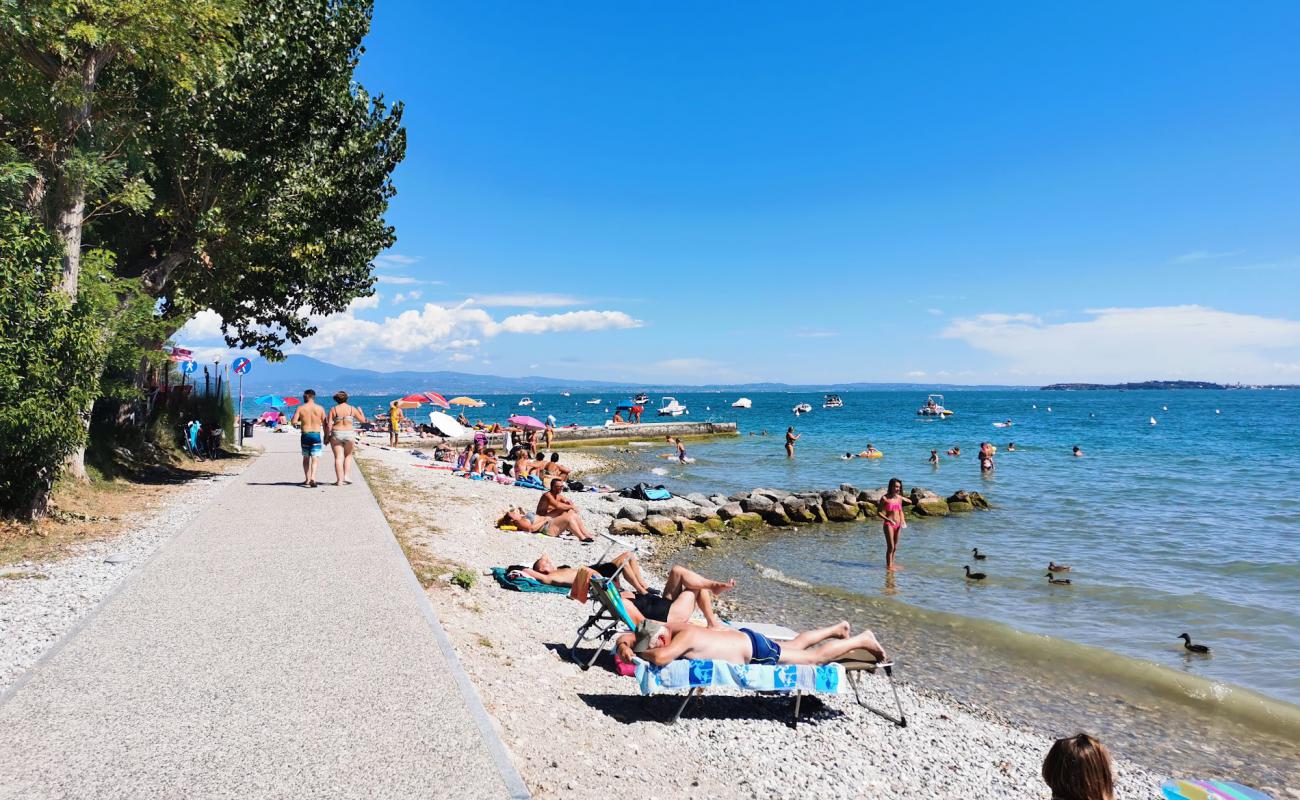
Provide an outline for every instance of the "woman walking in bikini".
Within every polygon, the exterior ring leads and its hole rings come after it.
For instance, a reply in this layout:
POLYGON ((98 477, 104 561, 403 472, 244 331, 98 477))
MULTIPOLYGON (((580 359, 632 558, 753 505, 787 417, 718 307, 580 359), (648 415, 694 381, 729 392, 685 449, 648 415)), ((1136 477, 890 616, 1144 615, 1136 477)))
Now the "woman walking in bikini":
POLYGON ((889 482, 886 494, 882 496, 878 502, 878 506, 883 522, 883 531, 886 541, 886 568, 890 573, 896 570, 895 558, 901 529, 906 527, 903 505, 912 505, 911 500, 903 494, 903 486, 900 479, 892 478, 889 482))
POLYGON ((327 419, 328 440, 334 455, 336 486, 352 483, 348 479, 349 468, 354 460, 353 454, 357 432, 353 421, 366 422, 364 413, 358 408, 347 403, 348 393, 339 390, 333 397, 336 405, 330 409, 327 419))

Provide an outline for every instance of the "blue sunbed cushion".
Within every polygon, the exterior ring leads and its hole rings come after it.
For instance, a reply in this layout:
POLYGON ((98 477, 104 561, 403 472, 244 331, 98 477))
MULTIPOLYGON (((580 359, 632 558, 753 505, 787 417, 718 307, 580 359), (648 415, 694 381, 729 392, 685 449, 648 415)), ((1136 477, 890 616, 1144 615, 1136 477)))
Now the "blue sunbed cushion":
POLYGON ((843 666, 837 663, 819 666, 805 665, 747 665, 714 660, 678 659, 662 667, 655 666, 639 658, 635 660, 637 681, 642 695, 650 695, 659 690, 675 690, 702 687, 732 688, 754 691, 775 691, 788 692, 798 690, 821 693, 840 694, 848 691, 843 666))
POLYGON ((493 576, 503 588, 522 592, 539 593, 552 593, 569 594, 569 587, 554 586, 542 583, 530 577, 522 575, 510 576, 505 568, 495 567, 491 569, 493 576))

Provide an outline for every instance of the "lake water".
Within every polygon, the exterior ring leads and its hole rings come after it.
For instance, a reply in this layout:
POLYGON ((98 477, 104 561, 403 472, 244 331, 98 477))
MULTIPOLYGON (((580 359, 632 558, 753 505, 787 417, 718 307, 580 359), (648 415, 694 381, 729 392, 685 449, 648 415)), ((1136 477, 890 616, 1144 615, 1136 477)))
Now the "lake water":
MULTIPOLYGON (((669 449, 660 441, 614 453, 622 464, 614 483, 659 482, 676 491, 723 492, 769 486, 792 490, 883 486, 892 476, 946 496, 958 489, 979 490, 995 510, 913 523, 902 534, 897 575, 885 573, 880 525, 853 523, 776 530, 679 556, 714 575, 740 578, 734 600, 749 614, 797 625, 847 619, 877 630, 909 679, 1059 736, 1085 729, 1105 735, 1120 751, 1170 769, 1244 778, 1276 787, 1294 782, 1300 748, 1300 391, 948 391, 949 419, 917 417, 924 395, 894 391, 843 393, 844 408, 823 409, 820 394, 754 393, 752 409, 731 409, 732 394, 677 394, 692 411, 686 420, 737 420, 740 437, 686 444, 695 464, 683 465, 657 457, 669 449), (985 439, 999 446, 994 474, 982 477, 974 454, 985 439), (1048 560, 1073 565, 1070 587, 1047 584, 1048 560), (1210 657, 1190 655, 1177 637, 1184 632, 1214 648, 1210 657), (791 424, 801 435, 795 460, 785 458, 782 433, 791 424), (886 454, 881 460, 842 459, 870 443, 886 454), (956 446, 964 455, 927 465, 928 451, 956 446), (974 585, 962 577, 965 563, 990 576, 974 585), (791 408, 808 401, 815 411, 796 419, 791 408), (969 559, 972 546, 989 555, 983 562, 969 559)), ((619 396, 589 407, 580 396, 534 395, 533 416, 554 415, 560 423, 597 424, 619 396)), ((487 420, 516 410, 513 396, 480 411, 487 420)))

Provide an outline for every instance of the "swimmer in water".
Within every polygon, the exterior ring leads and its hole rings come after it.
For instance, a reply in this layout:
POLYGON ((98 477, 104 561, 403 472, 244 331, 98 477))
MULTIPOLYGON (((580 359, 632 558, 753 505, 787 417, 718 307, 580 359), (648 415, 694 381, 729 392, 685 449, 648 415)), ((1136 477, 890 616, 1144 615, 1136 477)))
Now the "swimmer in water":
POLYGON ((937 450, 931 449, 929 458, 928 462, 932 465, 937 467, 940 462, 939 455, 937 450))
POLYGON ((873 444, 868 443, 865 450, 858 454, 858 457, 863 458, 873 458, 881 453, 875 448, 873 444))
POLYGON ((794 429, 792 426, 787 428, 785 436, 785 447, 787 458, 794 458, 795 450, 795 444, 801 435, 794 433, 794 429))
POLYGON ((903 509, 903 505, 912 505, 912 500, 903 494, 903 486, 900 479, 892 478, 888 484, 887 491, 878 502, 878 508, 883 520, 882 528, 886 541, 886 568, 889 573, 896 570, 895 558, 901 529, 907 527, 903 509))
POLYGON ((1084 454, 1082 450, 1076 445, 1073 447, 1072 454, 1075 457, 1082 457, 1084 454))
POLYGON ((852 452, 847 452, 841 457, 845 460, 850 460, 856 457, 852 452))
POLYGON ((1016 449, 1014 442, 1010 442, 1012 443, 1009 443, 1007 449, 1010 453, 1010 451, 1015 451, 1016 449))
POLYGON ((948 450, 946 454, 953 457, 957 457, 961 455, 960 447, 956 446, 948 450))
POLYGON ((679 463, 684 464, 688 463, 687 460, 686 450, 684 445, 679 437, 666 436, 665 440, 670 443, 675 445, 677 450, 677 456, 679 463))

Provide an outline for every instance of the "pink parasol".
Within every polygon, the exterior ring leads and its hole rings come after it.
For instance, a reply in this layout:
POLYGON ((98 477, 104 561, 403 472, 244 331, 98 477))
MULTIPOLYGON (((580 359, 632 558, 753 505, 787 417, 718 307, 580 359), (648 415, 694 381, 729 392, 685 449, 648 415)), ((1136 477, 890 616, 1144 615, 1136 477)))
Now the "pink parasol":
POLYGON ((533 417, 524 415, 516 415, 511 417, 507 420, 512 424, 525 428, 543 429, 546 427, 545 424, 533 417))
POLYGON ((427 391, 422 393, 429 403, 444 409, 449 409, 450 405, 446 399, 441 395, 435 392, 427 391))

